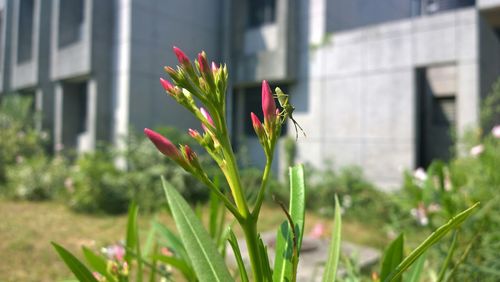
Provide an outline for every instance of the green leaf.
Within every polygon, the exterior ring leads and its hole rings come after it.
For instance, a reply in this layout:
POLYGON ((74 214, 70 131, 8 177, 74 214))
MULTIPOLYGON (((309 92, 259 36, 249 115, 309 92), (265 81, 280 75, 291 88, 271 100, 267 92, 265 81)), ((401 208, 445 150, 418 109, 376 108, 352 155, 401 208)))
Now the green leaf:
POLYGON ((337 196, 335 196, 335 206, 334 225, 334 229, 332 233, 332 238, 329 247, 328 258, 326 263, 322 281, 325 282, 335 281, 337 272, 340 255, 341 247, 341 230, 342 226, 340 205, 337 196))
MULTIPOLYGON (((132 202, 129 208, 126 239, 125 251, 126 249, 125 258, 130 267, 132 264, 132 257, 134 256, 130 251, 134 251, 136 256, 140 258, 141 256, 141 251, 140 247, 138 225, 137 220, 138 212, 138 208, 135 202, 132 202)), ((142 282, 143 269, 142 260, 137 260, 137 264, 136 279, 137 282, 142 282)))
POLYGON ((424 264, 426 260, 426 256, 425 254, 421 256, 417 259, 417 260, 413 265, 409 271, 408 279, 405 280, 408 282, 419 282, 420 280, 421 275, 423 271, 424 264))
POLYGON ((64 248, 53 242, 51 243, 65 263, 71 270, 78 280, 86 282, 99 282, 95 278, 90 270, 81 262, 77 258, 64 248))
POLYGON ((132 202, 129 208, 128 213, 128 218, 126 238, 126 242, 125 251, 126 249, 125 259, 130 266, 132 257, 129 250, 135 250, 137 242, 137 222, 138 208, 134 201, 132 202))
POLYGON ((231 230, 230 229, 228 241, 233 249, 233 253, 235 257, 238 267, 241 279, 242 282, 247 282, 249 281, 247 273, 241 254, 238 244, 237 239, 233 231, 231 230))
POLYGON ((438 277, 437 282, 440 282, 444 280, 447 271, 453 257, 454 251, 456 250, 457 244, 458 233, 458 229, 456 229, 453 234, 452 239, 451 245, 448 249, 448 253, 442 266, 439 273, 438 277))
POLYGON ((394 281, 401 276, 404 271, 410 267, 415 260, 419 257, 428 249, 437 242, 451 230, 457 227, 465 220, 471 215, 474 210, 479 204, 479 202, 471 207, 460 213, 451 219, 446 223, 440 227, 424 240, 425 241, 421 244, 410 253, 384 281, 394 281))
MULTIPOLYGON (((404 247, 404 236, 405 235, 401 234, 392 242, 384 253, 382 262, 382 266, 380 278, 383 282, 391 273, 401 262, 403 259, 404 253, 403 255, 404 247)), ((401 281, 401 277, 394 281, 401 281)))
POLYGON ((223 259, 217 251, 216 247, 210 236, 203 226, 201 222, 196 216, 187 203, 177 191, 162 177, 163 188, 182 241, 193 266, 195 272, 200 281, 233 281, 223 259))
POLYGON ((102 275, 106 277, 107 280, 111 282, 116 281, 116 280, 113 276, 108 273, 107 268, 107 260, 102 257, 98 255, 97 255, 89 249, 83 246, 82 249, 85 258, 91 267, 96 271, 102 275))
POLYGON ((302 165, 298 165, 290 168, 290 208, 289 206, 290 217, 294 225, 292 228, 289 220, 282 223, 278 231, 276 242, 276 251, 273 275, 273 281, 293 281, 296 274, 299 250, 300 250, 303 236, 305 213, 305 194, 304 171, 302 165), (294 236, 296 236, 296 246, 294 246, 294 236))

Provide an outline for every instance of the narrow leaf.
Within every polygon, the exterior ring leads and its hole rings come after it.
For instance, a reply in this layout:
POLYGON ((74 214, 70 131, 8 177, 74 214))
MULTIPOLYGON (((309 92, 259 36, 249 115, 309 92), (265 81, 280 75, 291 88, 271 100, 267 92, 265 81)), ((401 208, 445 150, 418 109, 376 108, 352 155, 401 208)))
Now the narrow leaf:
POLYGON ((183 273, 186 277, 191 279, 195 277, 193 270, 186 262, 181 259, 171 256, 160 255, 157 255, 153 256, 154 261, 155 260, 160 261, 173 267, 177 269, 183 273))
POLYGON ((442 266, 439 273, 438 277, 437 282, 440 282, 444 280, 447 271, 452 259, 455 249, 456 251, 458 234, 458 229, 456 229, 453 234, 451 244, 448 250, 448 253, 442 266))
POLYGON ((127 229, 126 238, 126 242, 125 250, 126 248, 125 260, 127 261, 128 265, 131 265, 131 260, 132 256, 129 252, 129 250, 135 250, 137 242, 137 222, 138 208, 135 202, 132 202, 129 208, 128 215, 127 229))
POLYGON ((163 187, 178 230, 182 241, 190 259, 195 272, 200 281, 231 281, 232 279, 223 259, 217 251, 217 249, 209 234, 204 228, 201 222, 196 216, 187 203, 177 191, 167 182, 162 178, 163 187))
MULTIPOLYGON (((403 259, 404 253, 403 255, 404 245, 404 235, 400 234, 389 246, 385 252, 383 258, 382 263, 382 267, 380 277, 383 282, 396 267, 400 264, 403 259)), ((394 280, 400 282, 401 280, 401 276, 398 280, 394 280)))
POLYGON ((409 271, 408 279, 405 279, 405 281, 410 282, 418 282, 420 281, 421 273, 422 275, 424 265, 426 260, 426 256, 425 254, 421 256, 417 259, 417 260, 413 265, 409 271))
POLYGON ((241 279, 242 282, 247 282, 249 281, 247 273, 241 254, 240 249, 238 245, 237 239, 232 229, 229 233, 228 243, 229 242, 233 250, 233 254, 234 254, 238 267, 241 279))
POLYGON ((72 254, 64 248, 56 243, 52 242, 53 247, 54 247, 67 266, 68 266, 78 280, 88 282, 99 282, 95 278, 90 270, 72 254))
POLYGON ((341 230, 342 226, 341 219, 341 213, 339 201, 337 196, 335 196, 335 204, 334 225, 334 229, 332 235, 331 241, 329 247, 328 258, 326 263, 322 282, 328 282, 335 281, 337 272, 340 255, 341 245, 341 230))
POLYGON ((395 281, 409 266, 428 249, 437 242, 451 230, 457 227, 466 219, 470 216, 479 203, 476 203, 471 207, 460 213, 451 219, 446 223, 440 227, 430 235, 427 239, 410 253, 398 266, 384 281, 395 281))
POLYGON ((157 221, 153 221, 153 226, 158 233, 164 237, 163 239, 165 245, 172 250, 175 254, 176 255, 180 257, 184 260, 189 262, 190 261, 186 251, 183 244, 179 238, 170 230, 165 226, 159 222, 157 221))
POLYGON ((295 279, 299 256, 299 251, 302 243, 305 213, 305 194, 304 173, 302 164, 290 168, 290 202, 288 220, 282 223, 278 231, 276 239, 276 250, 273 277, 273 282, 284 281, 294 281, 295 279))

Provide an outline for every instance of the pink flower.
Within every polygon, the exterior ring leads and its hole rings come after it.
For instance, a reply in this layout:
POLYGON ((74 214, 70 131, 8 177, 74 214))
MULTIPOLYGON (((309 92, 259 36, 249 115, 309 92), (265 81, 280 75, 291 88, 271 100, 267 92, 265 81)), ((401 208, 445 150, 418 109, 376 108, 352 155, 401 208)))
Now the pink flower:
POLYGON ((268 83, 266 80, 262 80, 262 108, 265 121, 271 122, 275 120, 276 114, 276 110, 277 110, 272 92, 268 83))
POLYGON ((145 128, 144 131, 145 135, 149 138, 160 152, 166 156, 175 160, 179 160, 181 158, 179 150, 166 138, 160 134, 154 131, 147 128, 145 128))
POLYGON ((315 239, 319 239, 323 237, 326 233, 326 229, 325 225, 321 223, 316 223, 313 228, 309 234, 309 236, 315 239))
POLYGON ((196 138, 200 137, 200 133, 196 130, 189 128, 188 130, 188 134, 192 137, 196 139, 196 138))
POLYGON ((167 256, 173 256, 173 254, 170 250, 170 249, 166 247, 162 247, 160 251, 161 251, 162 255, 167 256))
POLYGON ((184 65, 188 65, 190 64, 190 60, 189 59, 186 55, 182 50, 175 46, 174 45, 173 50, 180 64, 184 65))
POLYGON ((480 155, 484 150, 484 145, 480 144, 481 145, 477 145, 471 148, 470 153, 471 156, 476 157, 480 155))
POLYGON ((492 131, 492 135, 496 138, 500 138, 500 125, 495 125, 497 126, 493 127, 492 131))

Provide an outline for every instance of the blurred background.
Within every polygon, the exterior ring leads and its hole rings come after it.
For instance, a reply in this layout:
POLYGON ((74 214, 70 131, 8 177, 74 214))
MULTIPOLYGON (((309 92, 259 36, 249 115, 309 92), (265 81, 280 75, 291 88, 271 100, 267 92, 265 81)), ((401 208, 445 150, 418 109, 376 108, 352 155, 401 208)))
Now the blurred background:
MULTIPOLYGON (((306 163, 310 171, 311 198, 309 207, 320 215, 330 215, 333 210, 333 194, 348 195, 346 209, 354 205, 353 220, 368 223, 359 228, 367 230, 394 215, 389 227, 382 230, 376 248, 397 227, 406 226, 399 219, 410 215, 410 209, 441 202, 441 196, 420 195, 401 204, 402 195, 389 204, 383 191, 411 191, 421 181, 432 179, 427 174, 438 173, 443 187, 446 177, 457 187, 482 185, 488 189, 498 188, 499 145, 492 128, 500 122, 500 84, 495 84, 500 74, 500 0, 148 0, 0 0, 0 189, 3 199, 0 203, 0 216, 13 219, 0 228, 0 251, 29 252, 38 247, 28 239, 39 237, 35 227, 24 242, 4 243, 18 237, 25 226, 13 211, 33 210, 25 200, 53 200, 38 212, 61 209, 61 202, 77 211, 101 214, 123 214, 132 199, 136 199, 144 210, 154 212, 164 204, 157 176, 164 173, 194 204, 208 199, 206 189, 156 153, 140 134, 143 128, 156 128, 177 142, 192 143, 185 133, 188 128, 200 128, 199 122, 163 92, 158 79, 167 76, 162 69, 177 63, 171 47, 178 46, 192 59, 203 49, 210 61, 228 64, 230 79, 228 98, 229 125, 248 188, 258 185, 260 173, 254 169, 263 166, 265 158, 250 122, 250 111, 260 115, 260 83, 264 79, 288 93, 295 108, 294 117, 308 135, 296 138, 293 122, 284 129, 274 164, 275 194, 286 195, 286 188, 282 188, 287 167, 296 162, 306 163), (465 177, 465 171, 475 171, 489 179, 472 180, 465 177), (484 151, 493 154, 487 160, 475 157, 484 151), (366 219, 361 207, 376 211, 366 219), (453 165, 456 161, 461 165, 453 175, 453 165), (419 167, 422 174, 412 174, 419 167), (484 147, 471 151, 475 145, 484 147)), ((19 269, 20 276, 0 274, 0 280, 27 279, 30 275, 19 269)), ((88 235, 68 242, 76 246, 96 232, 91 230, 88 235)), ((40 280, 60 277, 56 268, 53 273, 40 280)), ((481 196, 491 199, 490 189, 481 196)), ((20 259, 15 265, 26 265, 26 260, 20 259)), ((469 204, 477 199, 467 194, 469 204)), ((65 235, 53 235, 64 241, 65 235)), ((457 203, 449 212, 459 209, 457 203)))

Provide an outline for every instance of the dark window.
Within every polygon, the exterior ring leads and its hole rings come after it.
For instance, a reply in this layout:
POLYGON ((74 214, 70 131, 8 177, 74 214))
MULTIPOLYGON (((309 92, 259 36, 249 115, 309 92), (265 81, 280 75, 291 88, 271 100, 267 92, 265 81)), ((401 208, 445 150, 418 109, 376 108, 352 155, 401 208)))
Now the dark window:
MULTIPOLYGON (((263 121, 262 107, 261 92, 261 86, 249 88, 245 90, 243 95, 244 103, 243 109, 244 125, 244 134, 247 136, 255 137, 255 133, 250 117, 251 112, 255 113, 259 118, 262 123, 263 121)), ((282 127, 281 136, 285 135, 287 131, 287 127, 285 123, 282 127)), ((287 91, 286 87, 280 87, 286 94, 287 91)), ((279 105, 278 101, 275 99, 277 105, 279 105)))
POLYGON ((21 0, 20 2, 18 26, 18 42, 17 62, 22 63, 28 61, 32 59, 33 33, 34 4, 34 0, 21 0))
POLYGON ((80 40, 81 36, 84 18, 84 0, 66 0, 64 1, 60 1, 59 13, 58 42, 58 46, 61 47, 67 46, 80 40))
POLYGON ((249 28, 258 27, 265 24, 274 22, 276 17, 276 0, 249 0, 248 3, 248 24, 249 28))
POLYGON ((432 120, 434 125, 447 126, 452 126, 455 124, 456 116, 455 112, 456 112, 455 100, 455 96, 451 96, 437 97, 436 96, 433 98, 432 113, 432 120))

